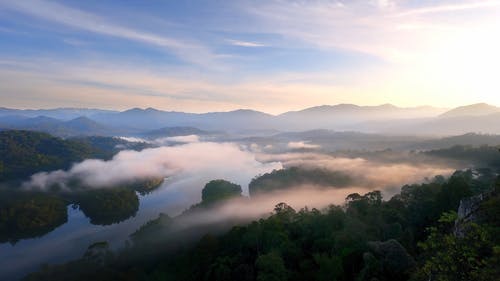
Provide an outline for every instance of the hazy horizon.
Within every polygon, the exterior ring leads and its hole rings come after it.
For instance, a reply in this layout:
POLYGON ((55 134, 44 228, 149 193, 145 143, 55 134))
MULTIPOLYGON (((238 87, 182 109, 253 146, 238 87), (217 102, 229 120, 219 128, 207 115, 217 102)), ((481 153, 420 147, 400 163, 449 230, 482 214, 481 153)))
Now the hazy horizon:
MULTIPOLYGON (((387 102, 388 103, 374 104, 359 104, 349 103, 327 104, 320 104, 307 107, 291 108, 287 110, 274 113, 263 111, 248 107, 241 107, 223 110, 199 111, 183 111, 182 108, 174 109, 167 109, 153 106, 143 107, 127 107, 123 108, 105 107, 75 107, 71 106, 51 107, 17 107, 1 106, 0 109, 27 110, 77 110, 105 110, 123 112, 128 110, 139 109, 143 110, 152 109, 163 111, 194 113, 199 114, 217 112, 228 112, 240 110, 249 110, 256 111, 272 115, 278 115, 289 112, 295 111, 299 111, 311 108, 329 106, 327 107, 332 107, 344 105, 350 105, 362 107, 373 107, 392 106, 403 109, 431 108, 435 109, 446 110, 454 109, 451 107, 442 107, 425 104, 413 106, 401 106, 387 102)), ((499 105, 480 102, 479 103, 459 105, 458 107, 480 104, 485 104, 493 106, 500 107, 499 105)))

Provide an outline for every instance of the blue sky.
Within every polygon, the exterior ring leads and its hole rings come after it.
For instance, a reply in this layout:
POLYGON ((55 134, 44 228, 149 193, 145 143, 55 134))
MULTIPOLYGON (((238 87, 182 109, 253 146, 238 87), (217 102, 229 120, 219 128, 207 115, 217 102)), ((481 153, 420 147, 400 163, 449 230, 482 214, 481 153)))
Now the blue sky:
POLYGON ((92 107, 122 109, 133 107, 153 107, 169 110, 200 112, 249 108, 275 113, 322 104, 353 103, 364 105, 391 103, 402 106, 430 105, 448 107, 477 102, 487 102, 500 105, 500 86, 495 74, 500 64, 500 1, 325 1, 166 1, 96 1, 0 0, 0 106, 25 108, 72 107, 92 107))

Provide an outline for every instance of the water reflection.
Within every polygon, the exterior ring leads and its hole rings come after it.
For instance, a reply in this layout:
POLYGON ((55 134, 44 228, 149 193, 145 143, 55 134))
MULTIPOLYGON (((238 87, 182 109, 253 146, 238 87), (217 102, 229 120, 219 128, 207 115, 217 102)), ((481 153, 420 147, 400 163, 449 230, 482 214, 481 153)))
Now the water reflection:
POLYGON ((204 184, 214 178, 225 178, 246 187, 252 178, 257 174, 280 168, 282 164, 272 164, 242 170, 235 168, 216 171, 212 170, 212 173, 193 175, 182 175, 170 177, 157 189, 148 194, 137 194, 139 198, 139 209, 135 216, 119 223, 104 226, 91 224, 90 219, 85 216, 81 210, 68 206, 68 222, 42 237, 22 240, 13 245, 6 243, 0 244, 0 280, 12 280, 21 278, 28 273, 37 270, 41 264, 49 264, 60 263, 81 257, 85 252, 88 246, 99 241, 108 241, 111 247, 115 249, 123 246, 129 235, 149 220, 157 218, 160 213, 164 213, 175 216, 193 204, 199 202, 204 184))

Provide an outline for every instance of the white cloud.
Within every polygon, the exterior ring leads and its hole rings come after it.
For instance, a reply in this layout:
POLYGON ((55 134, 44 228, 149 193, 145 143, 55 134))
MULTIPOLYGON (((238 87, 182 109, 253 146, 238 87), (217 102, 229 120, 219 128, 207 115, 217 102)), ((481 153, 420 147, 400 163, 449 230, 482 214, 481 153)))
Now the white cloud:
POLYGON ((313 144, 308 143, 310 142, 299 141, 297 142, 290 142, 287 144, 288 148, 295 149, 311 149, 320 148, 321 146, 313 144))
MULTIPOLYGON (((76 178, 80 180, 86 185, 92 187, 106 187, 133 180, 164 177, 174 177, 189 180, 197 179, 201 177, 211 179, 224 178, 230 180, 244 177, 250 179, 258 174, 281 168, 281 164, 276 162, 263 164, 255 160, 255 156, 251 152, 241 150, 236 144, 228 143, 193 143, 184 145, 146 149, 140 151, 121 151, 110 160, 106 161, 94 159, 89 159, 75 165, 68 171, 59 170, 48 173, 44 172, 33 175, 30 181, 23 184, 27 188, 45 189, 55 184, 65 187, 69 181, 76 178)), ((197 187, 198 191, 203 187, 197 187)))
POLYGON ((153 141, 156 143, 166 143, 170 142, 179 143, 193 143, 200 142, 200 137, 196 135, 187 135, 185 136, 178 136, 168 137, 156 139, 153 141))
POLYGON ((241 27, 248 31, 274 33, 294 41, 298 40, 312 47, 325 49, 336 48, 373 55, 391 62, 399 62, 410 59, 421 60, 419 54, 426 54, 429 48, 435 47, 451 38, 450 30, 460 32, 477 23, 484 20, 497 18, 500 1, 456 2, 448 5, 426 6, 418 8, 412 8, 406 7, 404 2, 398 2, 386 0, 374 0, 372 1, 355 1, 343 2, 344 6, 340 7, 334 3, 327 1, 265 1, 258 4, 248 4, 243 8, 257 18, 254 25, 241 27), (444 19, 436 17, 423 17, 426 15, 452 11, 469 10, 476 9, 474 17, 466 17, 459 15, 444 19), (426 29, 417 31, 401 29, 401 26, 425 26, 426 29))
POLYGON ((496 1, 477 1, 461 3, 460 2, 452 4, 445 5, 441 5, 412 9, 402 12, 396 16, 406 16, 424 14, 428 14, 446 12, 450 12, 466 10, 485 8, 491 8, 495 7, 500 6, 500 1, 494 0, 496 1))
POLYGON ((244 41, 228 39, 227 41, 232 45, 236 46, 245 47, 265 47, 266 45, 256 42, 244 41))
MULTIPOLYGON (((230 34, 268 33, 271 43, 234 40, 237 44, 251 46, 272 44, 273 48, 286 50, 305 48, 309 53, 338 51, 355 52, 355 56, 349 56, 339 70, 313 71, 305 69, 270 70, 247 73, 245 63, 231 65, 231 70, 220 72, 203 72, 190 66, 156 65, 131 60, 123 61, 111 61, 108 57, 83 56, 78 59, 51 58, 39 59, 6 58, 1 63, 12 61, 21 66, 3 65, 0 71, 0 97, 6 107, 40 107, 81 106, 123 109, 137 106, 196 112, 230 110, 245 107, 275 113, 322 104, 353 103, 364 105, 374 105, 388 102, 402 106, 412 106, 426 104, 449 107, 478 102, 500 103, 498 74, 500 39, 491 35, 500 33, 499 1, 462 1, 451 4, 413 8, 405 7, 403 1, 390 1, 393 5, 388 9, 378 8, 373 1, 270 1, 237 1, 232 4, 237 14, 253 21, 252 26, 239 21, 233 23, 223 18, 209 28, 216 30, 229 28, 230 34), (349 63, 359 53, 368 54, 371 58, 360 62, 349 63)), ((21 1, 0 1, 0 8, 5 7, 66 26, 131 40, 163 48, 173 52, 186 52, 186 59, 193 55, 193 60, 214 68, 220 65, 206 62, 221 58, 194 40, 180 40, 160 31, 146 32, 114 23, 108 18, 104 18, 55 3, 31 0, 21 1)), ((269 62, 256 62, 264 66, 269 62)))
POLYGON ((144 143, 148 143, 150 141, 141 138, 135 137, 127 137, 121 136, 116 138, 122 139, 128 142, 144 143))

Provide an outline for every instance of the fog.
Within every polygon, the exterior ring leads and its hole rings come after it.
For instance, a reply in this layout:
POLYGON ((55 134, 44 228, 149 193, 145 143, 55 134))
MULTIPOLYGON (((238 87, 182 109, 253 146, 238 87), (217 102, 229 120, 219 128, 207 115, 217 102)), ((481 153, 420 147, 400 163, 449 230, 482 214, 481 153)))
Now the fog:
MULTIPOLYGON (((285 167, 299 166, 306 168, 321 168, 345 173, 354 179, 355 187, 370 190, 379 189, 388 197, 399 191, 400 187, 405 184, 422 182, 437 175, 450 175, 456 168, 441 162, 426 163, 421 161, 402 161, 390 162, 374 159, 338 157, 318 152, 293 152, 274 154, 266 153, 256 145, 248 146, 231 143, 200 142, 196 135, 162 139, 188 142, 184 144, 145 149, 141 151, 121 151, 109 161, 90 159, 75 164, 67 171, 62 170, 38 173, 32 176, 30 181, 23 183, 24 188, 46 190, 54 185, 68 189, 71 182, 77 180, 87 187, 92 188, 110 187, 136 180, 155 178, 167 178, 169 192, 182 199, 178 205, 197 203, 204 184, 213 179, 225 179, 241 185, 245 194, 248 194, 248 183, 254 176, 285 167)), ((292 146, 304 148, 314 145, 303 142, 297 142, 292 146)), ((311 190, 304 198, 308 199, 315 195, 311 190)), ((309 201, 305 200, 302 205, 307 205, 309 201)))
MULTIPOLYGON (((380 190, 386 201, 395 194, 398 193, 403 185, 428 181, 438 175, 449 176, 456 169, 443 163, 435 164, 424 163, 420 161, 410 162, 400 162, 390 163, 360 158, 335 157, 330 155, 311 152, 289 152, 291 153, 276 154, 256 153, 256 159, 261 162, 270 163, 280 162, 285 167, 299 166, 305 168, 321 168, 346 173, 354 179, 354 185, 344 188, 324 186, 304 185, 291 186, 284 190, 277 191, 242 199, 236 199, 225 202, 216 208, 193 213, 182 217, 177 221, 175 230, 209 224, 215 224, 230 220, 243 222, 270 215, 276 204, 283 202, 298 210, 305 207, 321 209, 333 204, 342 206, 348 194, 355 193, 363 194, 375 190, 380 190)), ((253 151, 261 151, 254 146, 253 151)))
MULTIPOLYGON (((390 162, 371 160, 359 157, 355 158, 337 157, 317 152, 293 152, 277 154, 264 153, 262 148, 257 145, 243 146, 238 150, 251 155, 252 161, 285 167, 299 166, 305 168, 321 168, 345 173, 355 180, 351 186, 344 187, 304 185, 290 186, 286 189, 251 197, 238 198, 224 202, 216 207, 193 212, 188 212, 179 217, 169 231, 180 231, 204 225, 215 225, 226 222, 243 223, 270 215, 276 204, 283 202, 298 210, 305 207, 321 209, 333 204, 342 206, 348 194, 355 193, 364 194, 373 190, 380 190, 386 200, 398 192, 403 185, 428 181, 438 175, 449 176, 456 168, 441 163, 435 164, 423 163, 419 161, 390 162)), ((174 216, 187 209, 190 204, 199 202, 202 185, 211 179, 222 178, 206 172, 205 181, 187 174, 178 174, 170 178, 167 183, 168 188, 161 192, 169 193, 167 197, 176 199, 169 200, 172 205, 168 214, 174 216)), ((244 181, 227 173, 223 178, 242 185, 245 195, 248 195, 247 185, 249 181, 244 181)), ((275 168, 261 163, 269 172, 275 168)), ((222 165, 221 169, 232 169, 227 165, 222 165)), ((237 174, 246 171, 242 170, 235 173, 237 174)))
MULTIPOLYGON (((176 244, 187 239, 186 235, 200 236, 209 231, 221 231, 235 224, 241 224, 270 215, 276 204, 283 202, 298 210, 304 207, 321 209, 332 204, 342 205, 347 195, 354 193, 364 194, 373 190, 381 190, 386 200, 399 191, 402 185, 411 183, 422 182, 437 175, 449 175, 456 169, 441 162, 432 164, 405 160, 389 162, 378 159, 338 157, 322 153, 320 148, 304 152, 268 153, 274 150, 271 145, 260 146, 256 144, 247 145, 235 143, 200 142, 199 138, 188 136, 184 138, 169 139, 164 141, 175 141, 178 145, 144 149, 140 151, 121 151, 108 161, 90 159, 75 164, 68 170, 61 170, 33 175, 30 181, 24 183, 24 187, 29 189, 46 190, 55 184, 67 189, 75 178, 90 188, 104 188, 135 180, 162 177, 166 179, 160 187, 149 194, 140 197, 140 209, 134 217, 120 223, 107 226, 99 226, 91 225, 80 211, 74 210, 70 211, 70 216, 79 216, 79 221, 71 217, 68 223, 44 238, 39 246, 48 245, 59 245, 49 254, 44 250, 44 255, 33 255, 37 251, 36 242, 32 239, 20 242, 20 246, 8 248, 3 257, 6 260, 17 254, 17 264, 33 269, 35 262, 41 263, 51 259, 55 261, 58 257, 77 258, 88 245, 96 241, 111 241, 117 248, 140 226, 164 213, 176 218, 173 225, 163 232, 155 233, 153 239, 171 240, 176 244), (341 188, 337 187, 306 185, 290 186, 284 190, 248 197, 248 185, 253 177, 292 165, 308 168, 322 168, 347 174, 354 180, 351 186, 341 188), (192 212, 183 212, 201 200, 201 192, 205 184, 212 179, 224 179, 241 185, 244 197, 227 201, 215 207, 192 212), (179 144, 183 140, 187 143, 179 144)), ((302 149, 310 143, 299 142, 293 149, 302 149)))
POLYGON ((285 167, 299 166, 309 168, 322 168, 330 170, 343 172, 351 176, 356 182, 358 186, 385 191, 387 195, 399 191, 401 185, 422 182, 437 175, 450 175, 456 168, 440 163, 422 163, 422 161, 408 162, 395 162, 391 163, 361 158, 334 157, 330 155, 310 152, 304 153, 290 153, 274 154, 258 154, 256 159, 262 162, 280 162, 285 167))
POLYGON ((258 218, 267 216, 271 214, 277 204, 283 202, 292 207, 297 211, 305 207, 310 208, 322 209, 331 205, 343 205, 348 194, 355 193, 365 194, 371 190, 365 187, 331 188, 301 185, 285 190, 252 197, 251 199, 245 198, 239 198, 227 201, 217 207, 181 216, 176 222, 176 230, 192 227, 202 224, 215 224, 226 221, 249 221, 258 218))
POLYGON ((289 142, 287 146, 288 148, 293 149, 311 149, 320 148, 320 146, 319 145, 311 144, 308 142, 300 141, 296 141, 298 142, 289 142))
POLYGON ((75 164, 67 171, 60 170, 51 172, 44 172, 33 175, 29 182, 24 183, 25 188, 45 190, 54 185, 58 185, 63 188, 67 188, 70 182, 76 179, 86 186, 97 188, 113 186, 121 183, 150 178, 163 178, 175 176, 180 181, 192 178, 224 178, 241 182, 242 178, 249 179, 258 174, 281 168, 281 164, 277 162, 260 163, 251 152, 242 149, 236 144, 224 143, 198 142, 166 147, 151 148, 140 151, 121 151, 109 161, 91 159, 75 164))
POLYGON ((191 143, 200 142, 201 140, 199 136, 197 135, 188 135, 184 136, 176 136, 157 138, 152 140, 143 138, 135 137, 119 137, 119 138, 129 142, 140 142, 147 143, 159 146, 165 146, 170 144, 181 143, 191 143))

